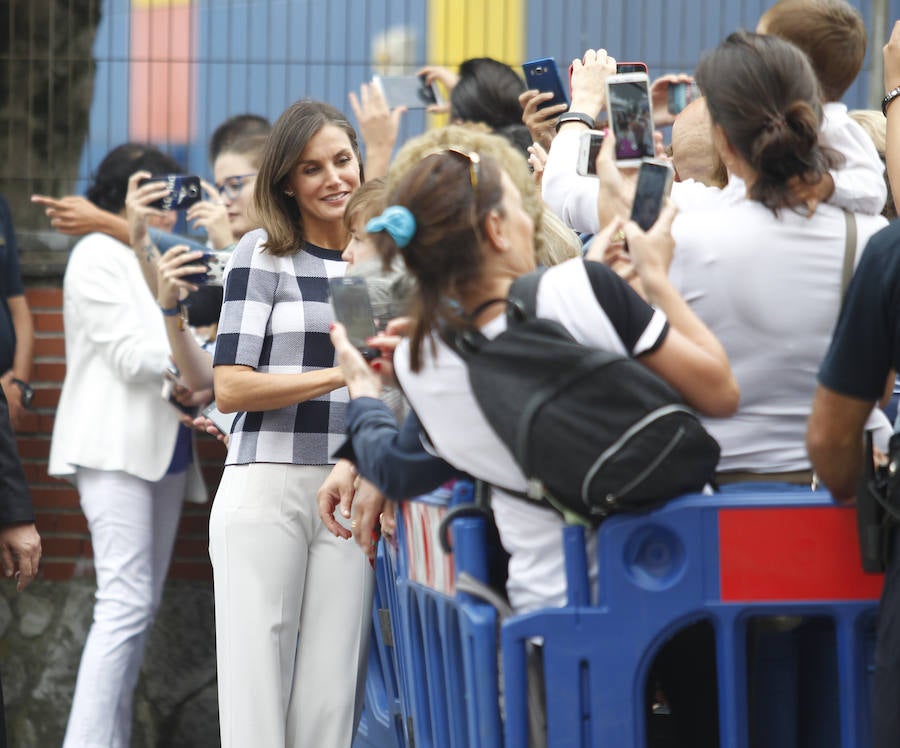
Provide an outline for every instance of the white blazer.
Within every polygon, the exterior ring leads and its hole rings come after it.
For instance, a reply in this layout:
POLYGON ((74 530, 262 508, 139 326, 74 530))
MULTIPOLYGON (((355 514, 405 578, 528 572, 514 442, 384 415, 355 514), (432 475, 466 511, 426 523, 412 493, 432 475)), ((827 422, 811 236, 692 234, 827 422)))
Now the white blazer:
MULTIPOLYGON (((72 479, 78 466, 102 470, 121 471, 149 481, 159 481, 165 474, 173 455, 179 424, 175 409, 161 398, 162 374, 169 362, 169 348, 162 315, 142 275, 137 258, 129 247, 105 234, 94 233, 81 238, 72 251, 63 280, 66 359, 66 374, 55 419, 49 461, 49 475, 72 479)), ((188 487, 190 501, 206 501, 205 490, 194 460, 188 487)))

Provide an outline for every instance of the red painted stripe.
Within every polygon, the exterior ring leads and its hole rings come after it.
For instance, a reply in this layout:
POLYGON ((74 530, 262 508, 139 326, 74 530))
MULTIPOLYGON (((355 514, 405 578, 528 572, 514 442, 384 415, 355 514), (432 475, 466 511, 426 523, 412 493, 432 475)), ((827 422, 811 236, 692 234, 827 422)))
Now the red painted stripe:
POLYGON ((193 78, 196 73, 193 55, 197 45, 193 9, 189 2, 176 5, 152 4, 148 7, 134 6, 131 13, 130 111, 129 130, 131 140, 158 144, 185 143, 192 139, 194 122, 192 93, 196 95, 197 87, 193 78))
POLYGON ((760 508, 724 509, 719 512, 720 586, 722 602, 862 600, 876 599, 880 596, 883 576, 862 573, 857 541, 855 511, 850 507, 760 508))

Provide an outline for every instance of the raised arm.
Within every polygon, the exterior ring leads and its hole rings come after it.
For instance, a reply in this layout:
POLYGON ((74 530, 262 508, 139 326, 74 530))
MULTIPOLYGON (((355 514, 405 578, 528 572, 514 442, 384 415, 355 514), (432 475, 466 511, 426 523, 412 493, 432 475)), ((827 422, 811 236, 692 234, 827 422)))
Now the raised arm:
POLYGON ((32 202, 43 206, 53 228, 63 234, 79 236, 94 232, 104 233, 128 245, 129 238, 127 221, 123 217, 100 208, 83 197, 72 195, 59 198, 36 194, 31 197, 32 202))

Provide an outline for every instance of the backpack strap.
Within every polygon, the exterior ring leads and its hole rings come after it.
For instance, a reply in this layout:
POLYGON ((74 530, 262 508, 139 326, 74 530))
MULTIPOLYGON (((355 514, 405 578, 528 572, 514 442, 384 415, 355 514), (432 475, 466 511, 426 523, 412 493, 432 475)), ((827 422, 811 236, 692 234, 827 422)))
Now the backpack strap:
POLYGON ((536 307, 538 288, 543 275, 546 271, 546 267, 541 267, 534 271, 516 279, 510 287, 508 298, 512 303, 507 310, 507 314, 510 318, 515 312, 516 304, 524 312, 526 319, 537 318, 536 307))

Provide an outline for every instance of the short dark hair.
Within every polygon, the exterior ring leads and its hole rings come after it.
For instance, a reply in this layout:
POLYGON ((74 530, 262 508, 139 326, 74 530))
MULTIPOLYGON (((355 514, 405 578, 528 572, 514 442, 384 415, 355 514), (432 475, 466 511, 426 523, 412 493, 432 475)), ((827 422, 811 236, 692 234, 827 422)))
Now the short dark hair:
POLYGON ((484 57, 466 60, 460 65, 458 82, 450 94, 451 118, 459 121, 484 123, 494 130, 498 130, 512 124, 522 124, 523 111, 517 97, 526 90, 525 83, 510 66, 491 58, 484 57))
POLYGON ((818 134, 823 119, 817 80, 806 55, 794 45, 776 36, 737 32, 727 37, 717 48, 702 58, 696 72, 697 81, 704 94, 712 122, 721 127, 730 144, 757 174, 748 196, 774 211, 793 205, 795 199, 787 183, 792 176, 810 183, 817 183, 826 171, 841 162, 838 153, 819 145, 818 134))
POLYGON ((86 197, 99 208, 118 214, 124 209, 129 177, 138 170, 149 171, 152 175, 179 174, 185 173, 183 167, 174 159, 149 145, 137 143, 125 143, 111 150, 100 163, 86 192, 86 197))
POLYGON ((839 101, 859 74, 864 60, 867 43, 866 27, 860 11, 845 0, 780 0, 761 17, 766 33, 785 39, 800 48, 809 58, 822 89, 823 97, 826 102, 839 101))
POLYGON ((213 133, 209 142, 209 160, 212 165, 220 153, 236 141, 252 136, 267 135, 271 132, 272 126, 268 119, 260 115, 247 113, 230 117, 220 124, 213 133))

